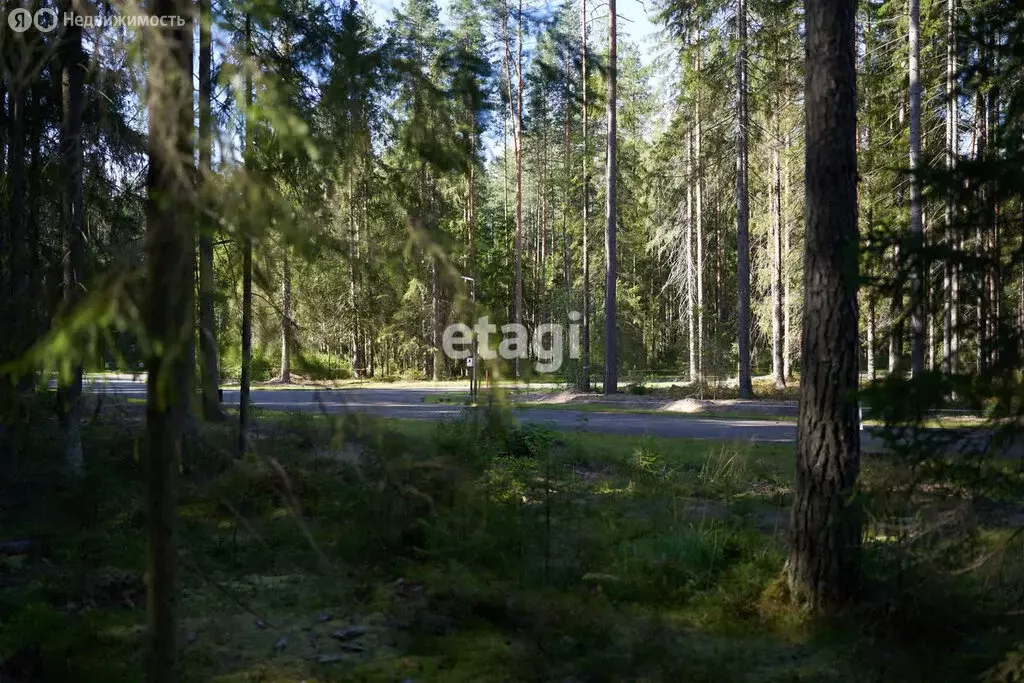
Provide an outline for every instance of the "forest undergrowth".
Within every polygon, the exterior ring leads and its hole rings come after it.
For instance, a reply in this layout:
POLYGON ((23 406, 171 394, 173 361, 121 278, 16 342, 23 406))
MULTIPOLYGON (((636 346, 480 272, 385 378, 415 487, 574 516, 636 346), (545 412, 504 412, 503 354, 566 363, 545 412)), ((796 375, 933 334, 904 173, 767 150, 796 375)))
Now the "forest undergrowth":
MULTIPOLYGON (((1018 487, 1021 476, 1015 463, 987 463, 983 486, 915 486, 910 469, 892 460, 868 459, 862 485, 866 515, 867 597, 855 613, 829 624, 813 624, 784 600, 777 582, 784 560, 793 463, 791 446, 608 436, 520 425, 498 410, 441 424, 325 415, 258 413, 250 456, 232 459, 235 434, 230 424, 194 425, 180 481, 180 634, 183 681, 926 681, 1021 680, 1024 545, 1012 530, 1023 513, 1001 499, 992 482, 1018 487)), ((0 485, 0 679, 16 681, 139 681, 145 622, 143 485, 139 467, 141 415, 107 408, 93 415, 83 434, 89 466, 81 484, 59 478, 61 452, 44 405, 27 428, 32 457, 0 485)))

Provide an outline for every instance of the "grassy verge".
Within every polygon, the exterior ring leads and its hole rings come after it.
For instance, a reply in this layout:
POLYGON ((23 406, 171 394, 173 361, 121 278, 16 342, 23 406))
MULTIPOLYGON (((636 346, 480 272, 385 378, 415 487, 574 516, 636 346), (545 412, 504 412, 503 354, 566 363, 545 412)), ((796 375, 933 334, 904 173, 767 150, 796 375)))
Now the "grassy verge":
MULTIPOLYGON (((776 600, 774 583, 782 564, 793 467, 791 447, 590 434, 511 426, 495 415, 470 423, 258 412, 253 454, 237 462, 230 457, 235 437, 228 426, 202 425, 187 449, 180 496, 182 678, 186 681, 620 681, 852 681, 973 680, 1001 660, 1019 632, 1017 623, 982 611, 994 600, 1006 611, 1024 562, 1009 555, 996 576, 987 568, 916 598, 897 639, 851 623, 819 630, 776 600)), ((0 557, 0 654, 38 652, 46 671, 43 681, 141 681, 143 517, 139 417, 102 415, 86 429, 87 481, 71 486, 57 477, 52 421, 33 420, 33 457, 0 483, 5 539, 32 539, 30 554, 0 557)), ((870 566, 888 567, 894 551, 888 543, 868 542, 870 566)), ((996 547, 1009 534, 993 526, 980 541, 996 547)), ((869 462, 866 477, 886 481, 892 474, 869 462)), ((907 602, 902 593, 887 596, 889 611, 907 602)))

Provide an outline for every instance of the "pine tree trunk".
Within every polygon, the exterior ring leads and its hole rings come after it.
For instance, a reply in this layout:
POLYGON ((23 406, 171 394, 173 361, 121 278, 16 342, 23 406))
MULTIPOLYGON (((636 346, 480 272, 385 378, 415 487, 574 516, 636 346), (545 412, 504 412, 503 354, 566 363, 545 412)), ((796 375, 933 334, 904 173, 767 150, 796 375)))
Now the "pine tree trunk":
POLYGON ((777 140, 773 145, 773 155, 772 162, 773 174, 772 197, 774 223, 772 236, 773 253, 772 304, 773 309, 772 322, 773 372, 776 390, 781 390, 785 388, 784 347, 784 315, 782 291, 783 287, 783 256, 781 190, 781 165, 778 139, 781 134, 778 118, 776 115, 775 135, 777 140))
MULTIPOLYGON (((7 170, 8 132, 9 123, 7 97, 8 93, 7 80, 4 70, 0 68, 0 175, 6 175, 7 170)), ((0 313, 8 314, 9 274, 6 268, 0 267, 0 313)), ((9 232, 9 224, 7 215, 3 213, 0 217, 0 254, 8 254, 9 232)), ((4 425, 0 420, 0 445, 4 445, 4 425)), ((6 344, 0 342, 0 357, 5 357, 6 349, 6 344)), ((4 383, 0 382, 0 397, 2 397, 4 383)))
MULTIPOLYGON (((67 27, 61 46, 61 78, 62 98, 61 161, 64 185, 62 217, 65 249, 63 295, 66 310, 71 310, 81 298, 85 274, 85 254, 82 133, 84 80, 86 61, 82 45, 82 28, 72 24, 67 27)), ((81 401, 83 378, 81 364, 76 364, 71 370, 71 377, 66 380, 62 376, 59 391, 61 402, 61 417, 65 442, 65 471, 73 476, 81 476, 84 472, 84 461, 81 439, 81 401)), ((62 12, 71 12, 70 3, 63 2, 62 12)))
MULTIPOLYGON (((242 268, 243 274, 240 389, 239 412, 238 457, 242 457, 247 450, 249 425, 252 352, 252 247, 252 239, 247 226, 242 238, 243 260, 242 268)), ((252 75, 247 69, 244 82, 245 114, 244 150, 247 178, 250 182, 254 180, 253 136, 254 130, 251 119, 251 111, 253 99, 252 75)), ((249 58, 252 54, 251 39, 251 17, 247 14, 245 18, 245 54, 249 58)))
MULTIPOLYGON (((982 374, 987 370, 987 351, 988 347, 987 328, 988 307, 986 287, 987 264, 979 271, 977 297, 977 373, 982 374)), ((974 114, 976 135, 975 160, 981 160, 985 158, 987 150, 986 112, 987 108, 985 96, 979 91, 976 96, 974 114)), ((984 261, 987 255, 986 242, 986 227, 984 219, 977 222, 976 237, 976 254, 984 261)), ((978 189, 982 206, 987 206, 986 188, 982 187, 978 189)))
POLYGON ((13 81, 9 94, 9 128, 10 142, 8 162, 9 170, 7 182, 9 186, 9 254, 8 269, 10 273, 10 328, 14 333, 7 336, 6 342, 12 346, 9 358, 19 358, 30 338, 28 314, 28 269, 29 253, 27 241, 25 205, 26 199, 25 144, 25 90, 23 84, 13 81))
POLYGON ((587 5, 586 0, 581 0, 582 67, 582 104, 581 108, 583 149, 582 162, 583 195, 581 220, 582 224, 582 308, 581 333, 582 339, 581 362, 581 373, 579 383, 580 391, 590 392, 590 268, 589 245, 589 194, 590 188, 589 165, 588 110, 588 85, 587 74, 588 56, 587 5))
POLYGON ((349 272, 350 281, 349 298, 353 317, 351 333, 352 367, 353 377, 358 379, 364 376, 364 366, 362 342, 362 329, 360 312, 359 287, 359 273, 358 269, 359 257, 358 247, 359 241, 358 226, 356 220, 354 182, 353 177, 354 171, 350 170, 348 180, 349 272))
MULTIPOLYGON (((1001 271, 1002 267, 1000 225, 999 199, 996 187, 990 187, 987 208, 989 215, 989 241, 990 261, 988 271, 988 338, 993 342, 990 347, 988 357, 990 364, 998 364, 1001 341, 999 331, 1001 315, 1001 271)), ((995 150, 999 150, 1002 142, 998 139, 999 129, 999 87, 997 83, 990 90, 987 105, 986 127, 988 146, 995 150)), ((998 72, 997 55, 992 55, 992 71, 998 72)))
MULTIPOLYGON (((522 131, 523 43, 522 31, 523 15, 522 0, 519 3, 517 15, 517 38, 516 87, 514 91, 512 82, 511 35, 508 25, 509 8, 506 0, 503 13, 503 26, 505 49, 505 60, 510 113, 512 121, 512 134, 516 176, 515 191, 515 238, 514 242, 515 262, 515 283, 514 322, 522 325, 523 309, 523 285, 522 262, 523 234, 523 168, 522 131)), ((514 374, 517 380, 520 376, 520 361, 518 354, 514 361, 514 374)))
MULTIPOLYGON (((430 254, 431 301, 431 371, 432 381, 440 381, 444 363, 441 348, 441 289, 438 256, 430 254)), ((431 231, 436 233, 438 226, 436 199, 436 187, 435 180, 431 176, 430 183, 430 219, 431 231)))
MULTIPOLYGON (((877 341, 876 318, 876 298, 874 286, 872 285, 866 288, 866 294, 868 302, 866 353, 867 371, 868 377, 873 380, 876 378, 876 359, 877 341)), ((868 254, 871 252, 871 243, 874 227, 874 220, 873 207, 869 200, 866 211, 867 245, 868 254)), ((870 145, 870 127, 866 134, 867 144, 870 145)), ((873 275, 873 268, 868 265, 868 276, 873 275)))
POLYGON ((469 253, 470 261, 469 266, 470 276, 474 278, 478 277, 477 254, 477 227, 476 204, 476 169, 477 163, 476 150, 477 134, 475 112, 471 115, 470 130, 470 155, 467 179, 467 229, 469 244, 469 253))
MULTIPOLYGON (((1019 352, 1024 354, 1024 263, 1022 263, 1020 268, 1018 304, 1018 317, 1017 328, 1018 336, 1019 352)), ((1019 219, 1022 225, 1024 225, 1024 203, 1019 204, 1019 219)))
POLYGON ((282 290, 281 343, 281 367, 280 380, 283 385, 291 382, 290 369, 290 355, 292 324, 292 290, 290 260, 287 246, 284 247, 283 267, 282 290))
MULTIPOLYGON (((164 28, 149 55, 148 103, 149 125, 149 157, 146 249, 149 275, 145 313, 146 332, 155 350, 148 360, 146 427, 147 445, 147 603, 148 631, 146 679, 151 683, 172 683, 178 676, 176 649, 177 584, 176 559, 176 483, 192 381, 191 364, 186 350, 190 347, 193 311, 194 222, 188 208, 194 188, 188 186, 193 155, 192 24, 186 19, 184 26, 164 28)), ((157 0, 151 11, 160 16, 190 16, 189 7, 179 0, 157 0)))
POLYGON ((911 370, 914 375, 922 373, 925 368, 925 301, 924 280, 926 268, 922 251, 924 247, 922 213, 921 184, 919 177, 921 161, 921 108, 922 86, 920 80, 920 49, 919 44, 920 22, 920 0, 909 0, 909 77, 910 163, 911 180, 910 187, 910 233, 912 248, 911 261, 911 370))
POLYGON ((546 269, 548 253, 548 214, 549 210, 548 193, 549 187, 547 126, 542 124, 541 156, 540 171, 540 201, 539 242, 537 291, 538 295, 538 314, 534 320, 535 324, 547 319, 546 281, 546 269))
POLYGON ((737 215, 737 279, 738 307, 737 311, 739 370, 738 380, 740 398, 753 398, 750 358, 750 259, 749 236, 748 169, 747 54, 747 19, 746 0, 737 0, 736 18, 738 47, 736 52, 735 75, 737 91, 736 174, 735 188, 737 215))
MULTIPOLYGON (((900 319, 903 298, 901 288, 897 282, 890 306, 890 314, 891 326, 889 338, 888 371, 890 375, 900 371, 901 361, 903 350, 903 333, 902 324, 900 319)), ((901 266, 899 245, 894 245, 892 256, 892 272, 898 273, 901 266)))
POLYGON ((607 99, 608 137, 607 142, 605 260, 606 282, 605 295, 605 373, 603 392, 607 396, 617 392, 617 363, 616 296, 617 271, 616 256, 616 183, 617 167, 616 162, 617 140, 617 71, 616 0, 609 0, 609 61, 607 79, 607 99))
MULTIPOLYGON (((21 87, 10 76, 7 69, 0 69, 0 106, 3 116, 0 127, 0 168, 5 169, 8 180, 8 211, 0 213, 0 254, 8 254, 9 261, 0 264, 0 282, 0 313, 12 329, 17 329, 19 324, 17 301, 15 297, 15 251, 19 248, 15 239, 19 232, 19 214, 14 213, 16 208, 20 210, 15 191, 24 174, 22 145, 19 119, 21 87)), ((0 465, 15 467, 20 457, 20 438, 21 422, 16 416, 17 394, 13 381, 5 376, 0 378, 0 457, 0 465)), ((6 362, 19 357, 17 335, 9 334, 0 339, 0 359, 6 362)))
POLYGON ((876 335, 876 302, 873 293, 867 293, 868 301, 867 342, 866 340, 867 352, 867 373, 870 379, 875 380, 877 372, 876 368, 875 349, 877 344, 876 335))
POLYGON ((572 287, 570 255, 567 223, 570 205, 571 189, 571 97, 570 89, 571 77, 571 53, 568 47, 565 51, 563 68, 565 76, 563 99, 564 110, 563 115, 563 191, 562 230, 562 258, 563 280, 565 288, 565 304, 567 320, 572 308, 572 287))
MULTIPOLYGON (((947 373, 958 373, 957 363, 954 357, 954 332, 957 304, 954 283, 956 266, 954 253, 957 245, 955 219, 956 212, 955 195, 951 188, 946 197, 944 218, 946 247, 949 252, 944 269, 944 286, 945 294, 943 328, 943 347, 944 369, 947 373)), ((946 102, 945 147, 944 151, 946 171, 951 174, 955 169, 959 142, 958 127, 958 107, 956 89, 957 66, 956 37, 956 0, 947 0, 946 31, 946 65, 945 92, 946 102)))
MULTIPOLYGON (((792 312, 793 307, 791 291, 793 275, 792 270, 792 263, 793 257, 791 239, 792 230, 790 226, 789 217, 791 204, 790 199, 790 190, 789 153, 786 157, 786 166, 782 181, 783 209, 783 267, 784 271, 783 302, 783 355, 784 375, 787 380, 793 378, 791 343, 793 337, 792 312)), ((785 149, 790 151, 792 144, 791 133, 787 131, 785 138, 785 149)))
POLYGON ((696 53, 694 57, 696 86, 694 101, 694 156, 696 165, 695 196, 696 279, 697 337, 697 379, 703 382, 704 372, 704 255, 703 208, 703 189, 702 130, 700 84, 701 54, 699 25, 695 30, 695 41, 696 53))
MULTIPOLYGON (((26 111, 28 166, 26 234, 28 253, 26 284, 27 301, 26 306, 27 335, 25 341, 30 344, 44 328, 41 324, 40 313, 35 302, 41 301, 43 270, 41 266, 40 245, 41 246, 39 216, 42 175, 40 165, 42 154, 42 128, 44 115, 41 104, 42 84, 37 82, 30 89, 30 104, 26 111)), ((33 374, 25 376, 27 389, 31 381, 33 374)))
MULTIPOLYGON (((2 73, 0 73, 0 174, 6 174, 6 165, 8 137, 7 95, 8 91, 7 82, 7 77, 2 73)), ((0 219, 0 253, 6 253, 7 227, 5 220, 0 219)), ((4 282, 0 278, 0 286, 3 286, 4 282)))
POLYGON ((858 359, 857 266, 858 260, 855 55, 855 0, 808 0, 806 7, 807 45, 806 72, 806 219, 801 397, 797 441, 797 463, 786 576, 792 598, 818 612, 828 612, 855 597, 859 586, 861 519, 857 503, 850 498, 859 472, 858 409, 855 396, 858 384, 858 359))
MULTIPOLYGON (((508 143, 507 122, 504 114, 502 117, 502 131, 503 153, 502 157, 503 179, 503 233, 507 231, 509 208, 508 173, 508 143)), ((508 65, 506 61, 506 69, 508 65)))
MULTIPOLYGON (((199 331, 200 369, 203 417, 208 420, 224 420, 218 393, 219 379, 218 349, 216 339, 213 228, 212 222, 204 212, 199 212, 199 331)), ((199 9, 200 30, 198 67, 199 103, 199 127, 198 180, 201 187, 205 189, 211 175, 212 151, 212 33, 211 0, 200 0, 199 9)), ((209 200, 209 191, 200 192, 203 201, 209 200)))
POLYGON ((686 299, 685 319, 687 324, 689 363, 689 379, 691 383, 697 381, 698 373, 697 369, 698 363, 695 327, 695 286, 693 250, 693 222, 694 218, 693 203, 694 186, 692 130, 687 134, 686 167, 687 186, 686 193, 686 209, 684 237, 685 241, 684 250, 686 283, 683 294, 686 299))
POLYGON ((718 325, 715 326, 716 333, 721 324, 725 322, 726 318, 725 293, 722 281, 723 247, 724 232, 720 224, 719 204, 714 205, 715 262, 714 260, 715 276, 715 301, 718 325))

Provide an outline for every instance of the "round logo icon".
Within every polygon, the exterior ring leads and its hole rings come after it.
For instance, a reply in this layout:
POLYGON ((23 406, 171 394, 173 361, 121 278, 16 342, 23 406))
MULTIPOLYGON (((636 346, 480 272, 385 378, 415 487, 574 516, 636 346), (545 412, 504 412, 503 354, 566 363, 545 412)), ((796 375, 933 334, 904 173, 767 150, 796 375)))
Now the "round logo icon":
POLYGON ((8 15, 8 23, 11 29, 18 33, 25 32, 32 24, 32 14, 29 10, 22 8, 18 8, 11 11, 8 15))
POLYGON ((34 13, 33 21, 35 26, 40 32, 47 33, 57 29, 58 15, 56 10, 51 8, 41 8, 34 13))

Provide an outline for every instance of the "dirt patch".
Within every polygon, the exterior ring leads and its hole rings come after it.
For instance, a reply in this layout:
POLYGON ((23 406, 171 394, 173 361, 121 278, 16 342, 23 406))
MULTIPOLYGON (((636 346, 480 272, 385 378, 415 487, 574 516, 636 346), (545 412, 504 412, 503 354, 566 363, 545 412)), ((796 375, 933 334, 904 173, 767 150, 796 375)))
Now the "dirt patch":
POLYGON ((526 393, 515 396, 517 402, 530 403, 541 405, 562 405, 585 404, 593 406, 607 405, 610 410, 647 410, 659 412, 694 414, 754 414, 767 416, 790 417, 797 415, 797 404, 793 401, 765 401, 730 399, 713 400, 692 398, 670 399, 654 396, 639 396, 627 394, 617 394, 610 396, 597 395, 571 390, 567 390, 554 393, 526 393))

